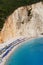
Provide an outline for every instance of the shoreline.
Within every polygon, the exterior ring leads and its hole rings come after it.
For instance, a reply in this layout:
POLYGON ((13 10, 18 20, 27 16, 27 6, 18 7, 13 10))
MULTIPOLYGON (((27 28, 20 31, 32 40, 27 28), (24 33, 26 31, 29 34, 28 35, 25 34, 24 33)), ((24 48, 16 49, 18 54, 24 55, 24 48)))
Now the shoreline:
POLYGON ((30 41, 30 40, 38 38, 43 37, 43 36, 38 36, 40 37, 36 36, 38 37, 32 37, 30 38, 26 37, 28 38, 24 41, 20 43, 15 46, 14 47, 8 54, 7 57, 6 55, 1 64, 1 65, 5 65, 6 62, 13 52, 16 51, 17 48, 22 45, 26 42, 30 41))

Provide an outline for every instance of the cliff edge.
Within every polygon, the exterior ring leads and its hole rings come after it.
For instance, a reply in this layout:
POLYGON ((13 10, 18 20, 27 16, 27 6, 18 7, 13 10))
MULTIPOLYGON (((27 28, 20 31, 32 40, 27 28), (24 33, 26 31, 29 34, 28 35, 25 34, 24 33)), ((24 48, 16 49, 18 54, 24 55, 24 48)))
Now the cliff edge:
POLYGON ((12 38, 21 37, 21 36, 25 37, 23 36, 28 37, 35 37, 41 35, 43 35, 43 6, 42 2, 41 2, 28 6, 23 6, 18 8, 9 16, 5 22, 5 23, 1 32, 1 36, 0 34, 1 37, 0 37, 2 40, 2 42, 5 42, 11 39, 12 38))

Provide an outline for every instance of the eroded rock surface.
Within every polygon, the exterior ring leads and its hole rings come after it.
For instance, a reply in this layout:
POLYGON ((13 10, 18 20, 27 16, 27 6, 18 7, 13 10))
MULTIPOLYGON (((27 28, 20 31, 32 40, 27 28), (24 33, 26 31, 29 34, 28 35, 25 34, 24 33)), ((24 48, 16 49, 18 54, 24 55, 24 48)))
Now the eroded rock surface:
POLYGON ((8 18, 5 22, 5 23, 1 32, 1 36, 3 41, 4 42, 12 38, 14 38, 22 36, 29 37, 33 37, 41 35, 43 35, 43 6, 42 2, 41 2, 28 6, 21 7, 14 11, 8 18))

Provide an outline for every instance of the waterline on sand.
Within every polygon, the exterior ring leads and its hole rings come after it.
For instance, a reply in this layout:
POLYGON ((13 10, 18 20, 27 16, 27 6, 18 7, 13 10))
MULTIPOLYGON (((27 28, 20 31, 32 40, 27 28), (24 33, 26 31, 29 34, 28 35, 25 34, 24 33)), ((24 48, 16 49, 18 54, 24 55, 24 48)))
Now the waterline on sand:
POLYGON ((13 63, 13 65, 20 65, 21 64, 21 65, 24 65, 24 64, 27 65, 28 62, 31 65, 33 64, 33 65, 36 65, 37 64, 37 65, 39 64, 39 65, 43 65, 43 62, 42 61, 43 61, 43 56, 42 55, 43 55, 43 49, 42 48, 43 48, 43 37, 40 38, 33 39, 29 41, 29 40, 25 42, 25 45, 24 44, 20 44, 20 46, 17 47, 15 50, 15 51, 13 51, 12 55, 11 54, 7 61, 6 61, 5 65, 9 65, 9 64, 12 65, 12 63, 13 63), (42 61, 40 61, 40 58, 42 61), (25 59, 23 60, 23 59, 25 59), (12 60, 14 60, 12 61, 12 60), (13 62, 13 61, 15 61, 13 62), (30 62, 32 62, 30 63, 30 62), (31 60, 31 61, 30 61, 31 60), (34 62, 33 61, 34 61, 34 62), (39 61, 40 61, 40 62, 39 61), (25 62, 25 63, 24 63, 25 62), (42 62, 42 63, 41 62, 42 62))

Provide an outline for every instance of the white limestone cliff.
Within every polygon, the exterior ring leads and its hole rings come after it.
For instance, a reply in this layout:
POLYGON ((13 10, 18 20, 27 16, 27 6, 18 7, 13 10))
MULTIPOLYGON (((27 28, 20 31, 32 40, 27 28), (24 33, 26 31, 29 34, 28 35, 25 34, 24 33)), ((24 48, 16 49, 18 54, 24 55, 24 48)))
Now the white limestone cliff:
POLYGON ((29 37, 33 37, 38 36, 42 34, 43 36, 43 6, 42 2, 41 2, 28 6, 24 6, 20 7, 13 12, 8 18, 5 22, 5 23, 1 32, 1 37, 3 41, 4 42, 10 40, 12 38, 21 37, 22 36, 29 37))

